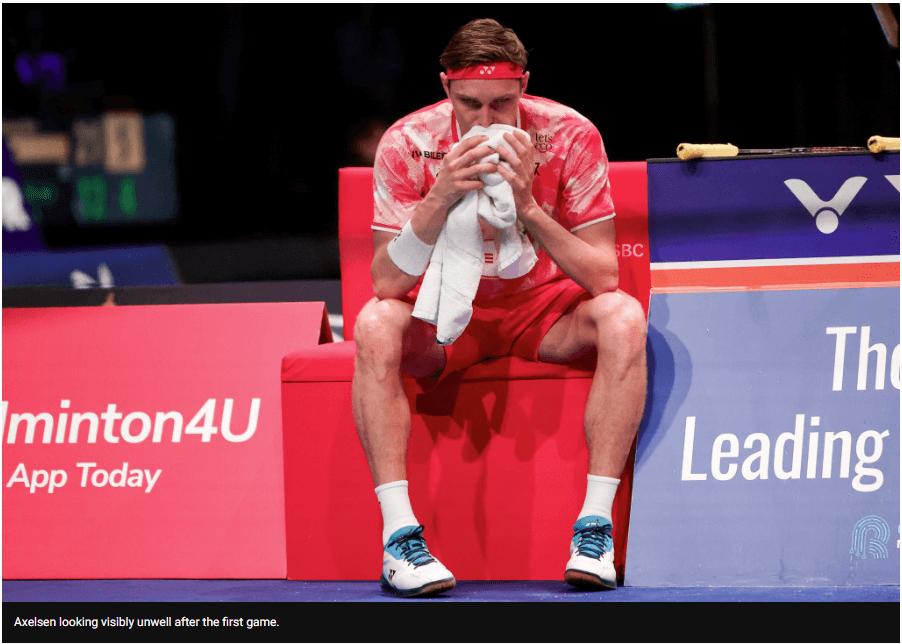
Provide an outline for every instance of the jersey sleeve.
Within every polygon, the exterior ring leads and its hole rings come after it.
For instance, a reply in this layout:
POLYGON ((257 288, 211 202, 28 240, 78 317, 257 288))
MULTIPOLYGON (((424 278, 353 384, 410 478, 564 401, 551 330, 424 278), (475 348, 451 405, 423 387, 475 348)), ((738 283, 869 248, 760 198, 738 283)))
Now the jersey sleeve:
POLYGON ((377 149, 373 175, 374 213, 372 229, 399 232, 406 222, 410 220, 416 207, 423 198, 423 191, 425 184, 425 176, 422 164, 417 164, 401 127, 393 127, 386 132, 377 149))
POLYGON ((562 225, 572 232, 598 222, 613 218, 615 214, 608 176, 608 160, 600 134, 595 126, 585 121, 574 135, 565 161, 562 178, 563 202, 562 225))

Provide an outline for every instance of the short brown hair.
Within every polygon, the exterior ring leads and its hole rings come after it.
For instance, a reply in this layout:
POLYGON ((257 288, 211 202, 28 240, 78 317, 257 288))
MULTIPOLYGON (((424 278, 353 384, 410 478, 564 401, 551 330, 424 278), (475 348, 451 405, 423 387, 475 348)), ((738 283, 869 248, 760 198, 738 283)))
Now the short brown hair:
POLYGON ((502 26, 497 21, 490 19, 478 19, 470 22, 456 31, 440 57, 440 64, 447 70, 457 70, 483 63, 510 62, 525 68, 527 63, 527 51, 513 30, 502 26))

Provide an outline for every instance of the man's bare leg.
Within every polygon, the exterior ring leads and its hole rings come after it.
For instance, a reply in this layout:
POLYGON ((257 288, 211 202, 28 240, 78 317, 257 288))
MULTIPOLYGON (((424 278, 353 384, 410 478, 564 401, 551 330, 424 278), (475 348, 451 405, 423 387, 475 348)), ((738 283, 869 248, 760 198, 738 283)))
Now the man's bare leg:
POLYGON ((643 329, 641 336, 637 334, 628 338, 628 346, 612 354, 603 355, 608 349, 600 348, 597 367, 587 401, 584 424, 589 456, 589 475, 620 478, 633 445, 644 410, 647 385, 647 371, 645 345, 645 334, 643 329))
POLYGON ((589 468, 586 497, 574 528, 570 560, 565 571, 565 580, 575 586, 596 589, 616 589, 616 573, 613 563, 613 542, 611 538, 613 500, 640 423, 645 403, 647 373, 645 349, 647 326, 642 308, 637 301, 624 293, 619 291, 602 295, 582 303, 555 324, 540 345, 539 356, 543 361, 560 362, 572 360, 595 348, 597 352, 597 364, 584 415, 584 428, 589 454, 589 468))
POLYGON ((416 377, 429 376, 444 366, 444 350, 434 342, 434 330, 430 336, 430 326, 411 317, 412 305, 396 300, 378 301, 374 299, 366 305, 359 315, 355 328, 357 346, 352 387, 352 401, 355 423, 376 486, 406 478, 406 457, 411 423, 409 403, 403 388, 401 371, 402 367, 416 377))
POLYGON ((589 474, 614 478, 620 477, 632 447, 644 409, 647 375, 645 347, 647 326, 644 314, 637 300, 618 290, 584 302, 557 322, 542 341, 539 351, 540 360, 548 362, 570 362, 595 348, 597 352, 597 366, 588 397, 584 419, 584 427, 589 454, 589 474))
POLYGON ((453 575, 429 553, 409 500, 406 476, 406 461, 411 422, 409 403, 403 387, 401 368, 417 377, 428 376, 441 370, 445 361, 444 349, 435 343, 433 327, 411 317, 412 306, 401 301, 373 299, 360 313, 355 328, 357 348, 352 386, 352 402, 355 422, 370 468, 383 516, 383 572, 380 582, 383 588, 400 596, 412 596, 435 593, 452 588, 456 583, 453 575))

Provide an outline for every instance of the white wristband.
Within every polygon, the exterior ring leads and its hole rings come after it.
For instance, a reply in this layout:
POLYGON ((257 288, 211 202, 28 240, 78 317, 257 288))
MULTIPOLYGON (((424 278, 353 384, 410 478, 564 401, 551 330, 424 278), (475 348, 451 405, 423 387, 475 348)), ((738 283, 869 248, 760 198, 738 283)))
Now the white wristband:
POLYGON ((388 244, 387 251, 390 258, 395 265, 406 274, 413 276, 419 276, 424 273, 429 263, 434 247, 424 243, 418 238, 412 229, 410 220, 403 227, 400 233, 388 244))

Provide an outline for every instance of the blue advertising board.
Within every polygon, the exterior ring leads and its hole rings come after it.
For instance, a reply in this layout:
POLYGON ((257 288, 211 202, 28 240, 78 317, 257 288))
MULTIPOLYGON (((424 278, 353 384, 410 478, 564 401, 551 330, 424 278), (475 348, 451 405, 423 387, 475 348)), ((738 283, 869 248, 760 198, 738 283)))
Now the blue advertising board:
POLYGON ((137 245, 131 246, 8 252, 2 252, 3 287, 32 286, 70 286, 75 288, 174 285, 180 282, 176 265, 167 248, 161 245, 137 245))
POLYGON ((649 322, 649 396, 637 446, 625 584, 642 586, 799 586, 900 584, 900 474, 900 341, 898 288, 830 289, 679 293, 652 293, 649 322))
POLYGON ((686 162, 648 162, 650 262, 656 264, 797 258, 818 258, 860 256, 899 256, 899 153, 872 154, 759 158, 706 159, 686 162))

